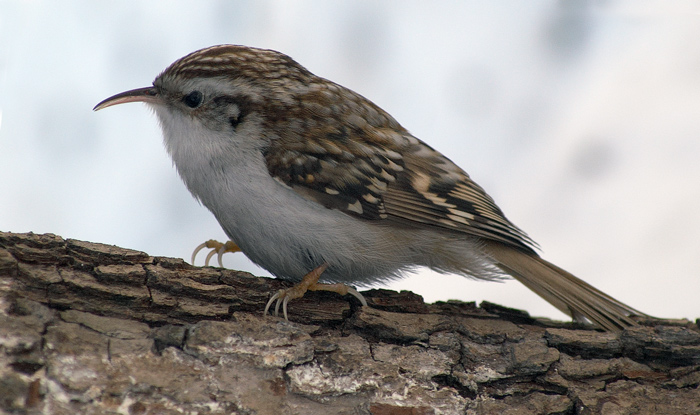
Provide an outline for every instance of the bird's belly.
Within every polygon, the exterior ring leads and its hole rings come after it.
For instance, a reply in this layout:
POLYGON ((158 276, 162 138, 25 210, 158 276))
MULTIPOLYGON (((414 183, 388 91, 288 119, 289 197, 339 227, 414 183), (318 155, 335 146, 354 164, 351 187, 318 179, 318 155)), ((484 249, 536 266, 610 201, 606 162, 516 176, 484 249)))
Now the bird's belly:
POLYGON ((265 186, 241 186, 233 192, 234 196, 223 202, 220 196, 214 201, 201 197, 203 203, 214 213, 225 232, 251 260, 280 278, 296 281, 325 262, 330 266, 321 277, 321 281, 352 283, 358 285, 365 285, 398 277, 403 270, 411 267, 411 261, 416 259, 407 240, 398 240, 387 232, 386 227, 380 223, 352 217, 336 210, 326 208, 316 202, 306 199, 287 187, 271 179, 265 186))

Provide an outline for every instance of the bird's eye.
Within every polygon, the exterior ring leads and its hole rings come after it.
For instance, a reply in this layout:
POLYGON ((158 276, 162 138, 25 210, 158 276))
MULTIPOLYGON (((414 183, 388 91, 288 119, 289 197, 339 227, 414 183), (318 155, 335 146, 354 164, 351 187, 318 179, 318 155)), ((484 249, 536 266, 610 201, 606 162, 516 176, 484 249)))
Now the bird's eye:
POLYGON ((191 108, 197 108, 202 103, 203 99, 203 94, 199 91, 195 90, 184 96, 183 99, 184 104, 191 108))

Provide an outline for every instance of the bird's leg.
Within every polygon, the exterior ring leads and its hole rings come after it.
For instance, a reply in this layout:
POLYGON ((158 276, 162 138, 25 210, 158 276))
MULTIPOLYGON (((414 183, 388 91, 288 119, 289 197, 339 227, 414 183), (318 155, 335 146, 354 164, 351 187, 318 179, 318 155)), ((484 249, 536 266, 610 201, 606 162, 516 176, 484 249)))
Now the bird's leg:
POLYGON ((278 316, 280 304, 282 309, 285 320, 288 320, 287 309, 287 305, 290 300, 301 298, 308 291, 329 291, 344 295, 350 294, 354 296, 360 301, 363 306, 367 306, 367 303, 363 296, 355 289, 344 284, 337 283, 335 284, 326 284, 317 282, 321 275, 327 268, 328 264, 324 263, 304 276, 300 282, 291 288, 280 290, 272 296, 266 305, 263 316, 267 314, 273 302, 275 302, 275 316, 278 316))
POLYGON ((209 263, 214 254, 217 254, 217 258, 219 267, 223 268, 222 259, 223 254, 227 252, 235 253, 241 251, 237 244, 232 241, 228 241, 224 243, 212 239, 203 243, 196 247, 191 258, 191 262, 194 266, 195 259, 197 255, 202 249, 206 248, 211 249, 205 260, 205 266, 209 266, 209 263))

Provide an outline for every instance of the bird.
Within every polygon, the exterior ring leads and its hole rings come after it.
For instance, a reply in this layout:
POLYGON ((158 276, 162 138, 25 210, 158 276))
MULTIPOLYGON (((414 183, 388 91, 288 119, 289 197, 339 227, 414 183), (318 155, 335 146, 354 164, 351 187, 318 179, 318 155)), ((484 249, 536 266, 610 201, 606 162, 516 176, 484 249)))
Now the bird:
POLYGON ((230 240, 225 244, 211 240, 199 247, 215 248, 219 253, 242 251, 248 258, 277 277, 297 283, 294 287, 276 292, 265 305, 265 315, 274 301, 276 315, 281 305, 286 320, 288 302, 300 297, 308 290, 322 290, 354 295, 366 306, 365 298, 350 285, 369 286, 400 278, 420 267, 491 282, 513 277, 574 320, 607 331, 620 332, 647 315, 615 299, 539 256, 536 243, 506 217, 491 197, 462 168, 405 129, 396 119, 364 96, 314 74, 287 55, 273 50, 237 45, 217 45, 192 52, 169 65, 149 86, 119 93, 96 104, 94 111, 129 102, 146 102, 154 111, 162 128, 164 145, 188 191, 212 212, 230 240))

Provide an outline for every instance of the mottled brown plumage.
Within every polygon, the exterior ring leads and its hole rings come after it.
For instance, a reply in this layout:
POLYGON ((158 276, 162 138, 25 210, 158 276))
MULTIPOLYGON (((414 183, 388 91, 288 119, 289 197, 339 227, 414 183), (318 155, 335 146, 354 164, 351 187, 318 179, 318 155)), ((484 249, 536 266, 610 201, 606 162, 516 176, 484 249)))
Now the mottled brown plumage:
POLYGON ((618 330, 635 323, 629 316, 643 315, 539 257, 530 238, 507 219, 491 197, 452 161, 409 133, 394 118, 361 95, 311 73, 288 56, 275 51, 228 45, 199 50, 173 63, 154 82, 153 87, 123 93, 102 102, 97 109, 122 102, 143 101, 153 105, 162 122, 167 147, 186 185, 215 215, 227 233, 251 259, 280 277, 303 282, 303 291, 279 293, 272 298, 283 302, 285 314, 288 299, 300 296, 307 289, 324 289, 317 279, 365 284, 397 277, 417 266, 427 266, 440 272, 453 272, 480 279, 496 279, 503 274, 511 275, 564 312, 579 320, 587 320, 606 330, 618 330))

